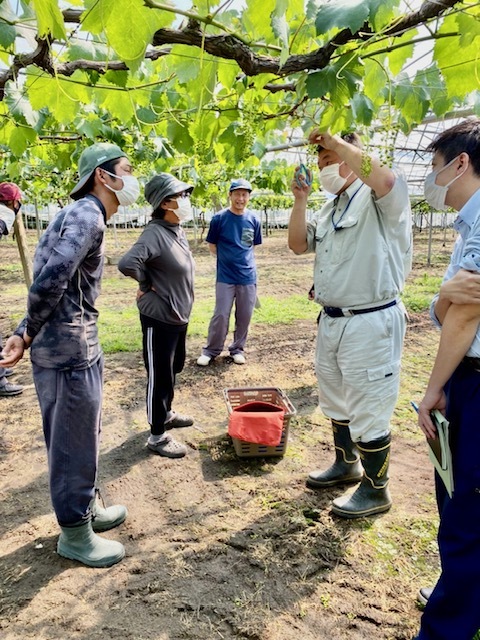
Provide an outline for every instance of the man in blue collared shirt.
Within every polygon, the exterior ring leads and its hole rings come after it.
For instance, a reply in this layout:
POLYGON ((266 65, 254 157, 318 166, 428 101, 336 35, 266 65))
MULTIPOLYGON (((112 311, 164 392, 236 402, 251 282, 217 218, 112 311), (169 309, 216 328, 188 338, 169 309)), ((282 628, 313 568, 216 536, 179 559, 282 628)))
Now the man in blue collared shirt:
POLYGON ((438 541, 442 570, 440 577, 427 603, 421 622, 421 628, 417 640, 471 640, 480 627, 480 502, 480 432, 479 425, 480 399, 480 302, 478 294, 478 275, 480 271, 480 119, 474 118, 464 121, 439 135, 427 149, 433 152, 432 172, 425 180, 425 198, 437 211, 451 206, 459 212, 455 225, 459 235, 440 292, 432 302, 431 316, 441 328, 440 344, 425 395, 419 407, 419 425, 427 437, 436 437, 430 414, 431 410, 438 409, 449 419, 454 479, 454 491, 451 499, 436 476, 436 490, 440 521, 438 541))

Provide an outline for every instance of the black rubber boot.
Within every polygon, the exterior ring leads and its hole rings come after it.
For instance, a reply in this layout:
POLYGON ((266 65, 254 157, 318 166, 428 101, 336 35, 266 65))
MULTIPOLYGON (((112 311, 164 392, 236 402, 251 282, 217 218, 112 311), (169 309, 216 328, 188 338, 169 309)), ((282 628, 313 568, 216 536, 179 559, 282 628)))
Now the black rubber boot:
POLYGON ((360 485, 353 494, 341 496, 332 502, 332 513, 345 518, 356 518, 368 516, 384 512, 390 509, 392 503, 388 486, 388 474, 390 454, 390 434, 382 438, 366 443, 357 443, 364 471, 364 476, 360 485))
POLYGON ((316 470, 311 472, 307 479, 307 486, 314 488, 321 488, 333 486, 340 484, 356 483, 362 479, 363 473, 363 469, 360 463, 360 457, 356 446, 351 439, 348 421, 339 421, 331 419, 336 456, 334 464, 326 470, 316 470))

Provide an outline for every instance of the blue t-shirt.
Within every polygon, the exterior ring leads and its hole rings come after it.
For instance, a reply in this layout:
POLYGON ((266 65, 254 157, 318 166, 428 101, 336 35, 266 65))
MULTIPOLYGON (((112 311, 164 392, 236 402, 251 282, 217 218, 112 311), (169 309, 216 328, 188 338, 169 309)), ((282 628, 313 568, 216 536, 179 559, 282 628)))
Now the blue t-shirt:
POLYGON ((260 222, 251 211, 247 210, 240 216, 227 209, 212 217, 206 241, 217 246, 217 281, 228 284, 245 285, 256 283, 256 268, 254 256, 254 246, 262 243, 260 222))

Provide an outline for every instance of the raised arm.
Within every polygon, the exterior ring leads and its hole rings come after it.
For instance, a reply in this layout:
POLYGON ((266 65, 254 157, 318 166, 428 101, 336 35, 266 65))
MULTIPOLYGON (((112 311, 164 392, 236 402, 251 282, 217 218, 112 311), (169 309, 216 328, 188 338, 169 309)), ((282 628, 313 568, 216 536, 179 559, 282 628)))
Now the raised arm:
POLYGON ((297 174, 297 177, 293 179, 291 186, 292 192, 294 196, 294 202, 290 217, 288 229, 288 247, 297 254, 303 254, 307 249, 307 234, 306 211, 308 198, 311 188, 305 181, 305 177, 301 174, 297 174))
POLYGON ((341 160, 345 162, 352 171, 358 177, 373 190, 378 199, 388 194, 395 184, 395 175, 389 167, 381 164, 379 160, 371 156, 367 151, 345 141, 339 135, 332 135, 327 132, 322 132, 318 129, 314 129, 310 134, 308 139, 311 144, 317 144, 338 154, 341 160))

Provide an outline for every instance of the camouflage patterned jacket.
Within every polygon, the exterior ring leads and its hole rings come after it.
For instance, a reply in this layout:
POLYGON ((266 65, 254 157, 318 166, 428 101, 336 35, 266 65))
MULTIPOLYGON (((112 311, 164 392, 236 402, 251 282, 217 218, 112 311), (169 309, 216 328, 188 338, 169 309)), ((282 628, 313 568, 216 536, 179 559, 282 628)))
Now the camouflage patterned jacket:
POLYGON ((95 303, 99 293, 104 260, 104 249, 105 211, 101 202, 94 195, 89 195, 65 207, 56 215, 39 241, 35 254, 33 268, 33 282, 29 291, 26 317, 14 332, 21 336, 25 327, 28 335, 32 337, 31 358, 33 363, 46 368, 81 369, 91 366, 101 355, 96 322, 98 315, 95 303))

